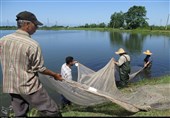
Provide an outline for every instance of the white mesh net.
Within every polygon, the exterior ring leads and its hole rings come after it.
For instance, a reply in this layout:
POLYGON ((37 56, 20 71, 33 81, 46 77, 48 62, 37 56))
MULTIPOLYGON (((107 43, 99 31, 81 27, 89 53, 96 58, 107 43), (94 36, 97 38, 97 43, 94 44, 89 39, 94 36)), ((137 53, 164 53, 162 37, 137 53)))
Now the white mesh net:
MULTIPOLYGON (((53 79, 46 76, 44 76, 40 77, 42 82, 43 83, 47 86, 65 96, 67 99, 76 104, 86 106, 94 105, 110 101, 119 105, 129 111, 133 112, 137 112, 140 110, 146 110, 146 111, 152 108, 163 109, 170 108, 170 86, 169 84, 161 85, 154 85, 152 86, 148 85, 138 88, 132 90, 131 92, 127 93, 122 93, 117 87, 115 81, 115 70, 116 72, 115 65, 112 58, 105 67, 96 72, 83 65, 79 63, 78 66, 78 82, 72 81, 71 80, 57 81, 53 79)), ((137 75, 142 69, 130 75, 130 79, 131 79, 137 75)))

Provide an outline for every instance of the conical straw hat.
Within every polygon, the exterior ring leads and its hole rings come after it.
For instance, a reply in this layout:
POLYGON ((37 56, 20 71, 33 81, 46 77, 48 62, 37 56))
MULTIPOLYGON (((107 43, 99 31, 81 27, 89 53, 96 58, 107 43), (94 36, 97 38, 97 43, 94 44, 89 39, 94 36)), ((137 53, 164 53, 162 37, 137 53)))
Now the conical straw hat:
POLYGON ((145 50, 147 51, 143 52, 143 54, 150 55, 151 55, 153 54, 149 51, 151 50, 145 50))
POLYGON ((116 52, 114 53, 119 54, 125 53, 124 49, 122 48, 121 48, 116 52))

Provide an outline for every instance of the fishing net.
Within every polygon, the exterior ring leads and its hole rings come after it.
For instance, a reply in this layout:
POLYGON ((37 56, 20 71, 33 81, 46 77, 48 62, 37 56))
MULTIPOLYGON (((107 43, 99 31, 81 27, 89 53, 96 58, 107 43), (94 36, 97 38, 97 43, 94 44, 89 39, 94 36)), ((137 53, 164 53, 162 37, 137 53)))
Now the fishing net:
MULTIPOLYGON (((119 90, 116 85, 115 80, 116 67, 113 61, 113 59, 111 59, 105 67, 96 72, 83 65, 79 63, 78 66, 78 77, 77 82, 75 81, 69 80, 57 81, 52 78, 50 78, 47 76, 42 76, 40 77, 42 82, 45 85, 59 93, 64 95, 67 99, 76 104, 86 106, 94 105, 99 104, 106 102, 110 102, 110 101, 118 105, 131 112, 137 112, 141 110, 143 110, 147 111, 152 108, 155 109, 165 109, 170 108, 170 86, 169 84, 161 85, 148 85, 133 89, 130 92, 126 93, 119 90)), ((131 80, 132 79, 139 73, 143 70, 143 68, 138 71, 134 73, 129 75, 131 80)))

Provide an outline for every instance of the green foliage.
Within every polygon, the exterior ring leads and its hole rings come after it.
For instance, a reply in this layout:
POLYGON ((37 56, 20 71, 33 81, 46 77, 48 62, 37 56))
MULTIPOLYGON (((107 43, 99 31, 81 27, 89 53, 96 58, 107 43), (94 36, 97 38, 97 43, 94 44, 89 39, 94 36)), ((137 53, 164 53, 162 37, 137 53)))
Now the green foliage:
POLYGON ((109 27, 116 28, 124 27, 124 14, 121 10, 120 12, 115 12, 115 13, 111 15, 111 19, 109 25, 109 27))
POLYGON ((55 25, 50 27, 47 26, 39 27, 40 30, 55 30, 68 28, 63 26, 57 26, 55 25))
POLYGON ((14 112, 10 112, 9 115, 10 118, 11 118, 15 117, 15 113, 14 112))
POLYGON ((102 23, 96 24, 95 23, 89 24, 87 23, 83 26, 79 26, 74 28, 103 28, 107 27, 105 23, 103 21, 102 23))
POLYGON ((0 26, 0 30, 16 30, 18 28, 15 26, 0 26))
POLYGON ((135 29, 139 27, 148 26, 148 24, 146 20, 147 20, 146 15, 147 11, 146 11, 145 7, 141 6, 135 6, 131 7, 128 11, 128 12, 125 13, 125 19, 127 26, 128 29, 135 29))
MULTIPOLYGON (((40 116, 39 112, 36 108, 32 108, 27 114, 27 117, 39 117, 40 116)), ((15 117, 15 113, 14 112, 10 112, 9 115, 10 118, 11 118, 15 117)))
POLYGON ((33 108, 28 112, 27 116, 30 117, 36 117, 40 116, 40 115, 37 109, 33 108))
POLYGON ((98 28, 102 28, 106 27, 106 24, 103 22, 98 25, 100 27, 98 28))
POLYGON ((141 86, 149 84, 149 85, 162 84, 170 83, 170 76, 164 76, 160 78, 159 77, 150 79, 144 79, 140 81, 135 83, 131 83, 130 86, 141 86))
MULTIPOLYGON (((150 29, 153 30, 165 30, 165 27, 163 26, 157 26, 154 25, 150 26, 150 29)), ((170 26, 167 26, 167 30, 170 30, 170 26)))
POLYGON ((144 28, 149 26, 148 22, 146 20, 149 18, 146 18, 146 14, 147 12, 145 8, 146 7, 140 6, 134 6, 130 8, 129 9, 126 13, 121 12, 123 11, 117 12, 115 12, 115 13, 111 15, 111 19, 109 25, 109 27, 114 28, 122 28, 122 27, 126 29, 135 29, 139 27, 140 27, 144 28))

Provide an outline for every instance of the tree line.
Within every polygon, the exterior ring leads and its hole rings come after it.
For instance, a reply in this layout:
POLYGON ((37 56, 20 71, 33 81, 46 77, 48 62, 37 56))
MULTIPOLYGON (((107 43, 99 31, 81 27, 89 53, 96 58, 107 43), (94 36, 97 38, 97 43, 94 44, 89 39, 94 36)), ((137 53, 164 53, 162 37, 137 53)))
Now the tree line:
POLYGON ((111 20, 109 24, 109 27, 118 28, 122 28, 120 27, 127 29, 135 29, 139 27, 148 27, 149 25, 147 21, 149 19, 146 16, 147 11, 146 10, 144 6, 134 6, 130 8, 129 9, 126 13, 121 12, 123 11, 117 12, 115 12, 115 13, 111 15, 111 20))
POLYGON ((97 25, 95 24, 86 24, 83 26, 79 26, 82 27, 89 27, 87 28, 93 27, 91 28, 100 27, 107 27, 111 28, 130 29, 135 29, 139 27, 148 27, 149 25, 147 21, 149 19, 146 16, 147 11, 146 10, 144 6, 132 6, 134 7, 130 7, 128 11, 124 13, 122 11, 118 12, 115 12, 111 15, 109 24, 106 25, 105 23, 101 23, 97 25))
MULTIPOLYGON (((114 12, 111 16, 110 18, 110 22, 107 24, 104 23, 104 22, 96 24, 94 23, 90 24, 86 23, 85 25, 77 26, 74 28, 108 28, 125 29, 134 29, 138 28, 154 30, 163 30, 166 28, 162 26, 158 26, 152 25, 150 27, 147 21, 149 18, 146 17, 147 10, 146 10, 144 6, 137 6, 133 5, 135 6, 130 7, 127 12, 123 13, 122 11, 118 12, 114 12)), ((69 26, 57 26, 55 25, 50 27, 48 26, 44 26, 39 29, 54 29, 65 28, 69 28, 69 26)), ((1 26, 0 29, 11 29, 15 28, 15 26, 1 26)), ((168 25, 166 29, 170 29, 170 25, 168 25)))
MULTIPOLYGON (((84 26, 80 26, 78 27, 91 28, 101 28, 105 27, 109 28, 126 29, 133 29, 140 28, 154 30, 154 29, 159 30, 157 29, 162 30, 163 30, 166 28, 162 26, 157 26, 153 25, 149 26, 148 22, 146 21, 150 19, 146 17, 146 15, 147 11, 144 6, 137 6, 133 5, 135 6, 129 8, 127 12, 123 13, 122 11, 118 12, 114 12, 111 16, 110 18, 110 22, 107 24, 103 23, 95 24, 85 24, 84 26)), ((168 29, 170 29, 170 25, 168 25, 168 29)))

